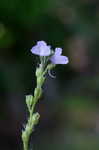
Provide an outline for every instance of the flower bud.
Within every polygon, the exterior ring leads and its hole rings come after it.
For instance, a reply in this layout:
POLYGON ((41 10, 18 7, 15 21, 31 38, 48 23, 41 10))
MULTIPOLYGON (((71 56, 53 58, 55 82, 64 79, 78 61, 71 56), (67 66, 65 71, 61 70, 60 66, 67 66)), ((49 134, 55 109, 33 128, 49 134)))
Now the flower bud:
POLYGON ((28 108, 30 108, 33 103, 33 96, 31 95, 27 95, 26 98, 26 103, 28 108))
POLYGON ((32 118, 32 122, 34 125, 38 124, 38 123, 40 116, 38 112, 37 112, 33 114, 32 118))
POLYGON ((27 134, 28 136, 32 131, 32 129, 28 124, 25 129, 25 131, 27 134))
POLYGON ((42 93, 42 91, 41 87, 36 87, 38 88, 35 88, 34 94, 34 98, 38 99, 37 100, 41 97, 42 93))
POLYGON ((27 141, 27 133, 24 131, 22 131, 22 139, 23 141, 27 141))
POLYGON ((37 85, 38 85, 42 86, 44 82, 45 78, 44 76, 41 76, 37 77, 37 85))

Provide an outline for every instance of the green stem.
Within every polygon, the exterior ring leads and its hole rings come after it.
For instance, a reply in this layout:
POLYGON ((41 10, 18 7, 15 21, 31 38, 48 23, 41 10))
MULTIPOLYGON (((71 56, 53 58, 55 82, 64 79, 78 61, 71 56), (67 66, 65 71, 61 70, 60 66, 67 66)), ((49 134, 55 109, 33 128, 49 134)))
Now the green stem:
POLYGON ((27 142, 23 142, 23 148, 24 150, 28 150, 28 140, 27 142))
POLYGON ((44 82, 44 78, 45 79, 43 75, 43 69, 42 65, 38 68, 37 68, 38 70, 37 71, 41 70, 40 71, 37 75, 36 73, 37 81, 37 86, 34 91, 34 98, 32 95, 32 101, 30 98, 28 102, 27 100, 27 104, 29 112, 29 116, 28 121, 24 130, 23 132, 22 130, 22 134, 23 148, 25 150, 29 150, 29 142, 30 136, 32 133, 34 129, 34 127, 38 122, 40 115, 38 113, 34 113, 34 109, 36 104, 37 103, 39 98, 41 97, 42 93, 42 88, 41 88, 44 82))

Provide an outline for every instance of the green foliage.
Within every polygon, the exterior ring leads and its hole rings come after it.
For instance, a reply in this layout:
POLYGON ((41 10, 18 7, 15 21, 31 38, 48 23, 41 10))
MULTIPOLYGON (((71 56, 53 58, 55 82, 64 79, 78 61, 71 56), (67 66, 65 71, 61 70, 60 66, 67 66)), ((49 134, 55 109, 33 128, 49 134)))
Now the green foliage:
POLYGON ((11 31, 8 29, 2 24, 0 24, 0 48, 7 48, 12 45, 13 45, 14 42, 15 44, 15 40, 11 31))
POLYGON ((8 24, 8 23, 12 23, 11 22, 16 24, 17 25, 21 25, 25 27, 28 26, 30 26, 36 23, 36 22, 39 18, 44 12, 48 7, 49 1, 50 0, 23 0, 25 1, 21 0, 14 0, 16 1, 10 0, 1 0, 0 3, 0 19, 4 21, 4 22, 8 24))

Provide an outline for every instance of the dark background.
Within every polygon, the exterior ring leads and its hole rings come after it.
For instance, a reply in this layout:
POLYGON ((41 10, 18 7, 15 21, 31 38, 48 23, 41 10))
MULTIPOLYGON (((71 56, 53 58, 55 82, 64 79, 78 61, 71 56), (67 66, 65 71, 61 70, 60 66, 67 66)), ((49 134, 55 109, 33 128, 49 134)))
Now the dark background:
POLYGON ((32 55, 30 51, 31 47, 36 44, 37 41, 42 40, 46 41, 50 45, 52 45, 53 49, 56 47, 63 47, 63 54, 69 57, 69 64, 65 65, 59 65, 51 72, 56 76, 55 80, 48 76, 45 84, 43 88, 44 90, 43 96, 37 105, 35 111, 38 111, 41 115, 39 124, 35 127, 35 131, 31 138, 30 147, 34 150, 98 150, 99 148, 99 1, 97 0, 26 0, 0 0, 0 150, 22 150, 21 131, 26 121, 28 114, 25 102, 25 95, 32 94, 36 85, 35 72, 38 62, 38 58, 32 55))

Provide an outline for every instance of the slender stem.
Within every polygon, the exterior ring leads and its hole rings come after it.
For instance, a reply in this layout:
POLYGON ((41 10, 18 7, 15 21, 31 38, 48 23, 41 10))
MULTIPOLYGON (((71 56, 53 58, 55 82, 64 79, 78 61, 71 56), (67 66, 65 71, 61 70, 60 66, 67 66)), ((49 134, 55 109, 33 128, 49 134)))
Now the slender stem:
POLYGON ((23 144, 23 148, 24 150, 28 150, 28 142, 24 142, 23 144))
POLYGON ((31 100, 30 98, 32 97, 29 97, 29 101, 27 101, 27 104, 29 112, 29 117, 25 128, 23 132, 22 130, 22 134, 23 148, 25 150, 29 150, 29 142, 30 136, 34 129, 34 127, 38 122, 40 115, 38 113, 34 113, 34 109, 36 104, 38 101, 38 100, 42 94, 42 86, 44 82, 43 69, 43 65, 40 65, 40 67, 36 69, 40 69, 40 75, 39 72, 37 75, 36 73, 37 81, 37 86, 34 91, 34 98, 33 95, 31 100))

